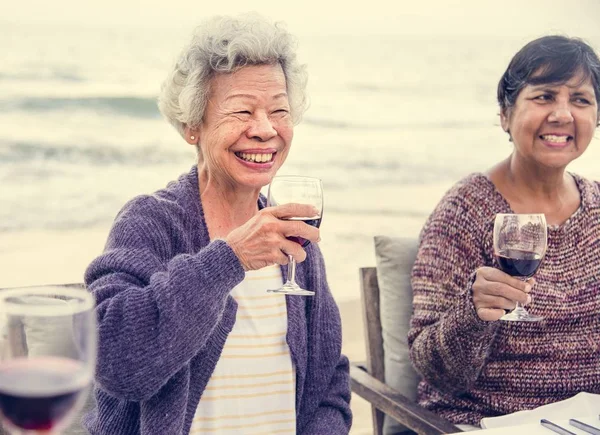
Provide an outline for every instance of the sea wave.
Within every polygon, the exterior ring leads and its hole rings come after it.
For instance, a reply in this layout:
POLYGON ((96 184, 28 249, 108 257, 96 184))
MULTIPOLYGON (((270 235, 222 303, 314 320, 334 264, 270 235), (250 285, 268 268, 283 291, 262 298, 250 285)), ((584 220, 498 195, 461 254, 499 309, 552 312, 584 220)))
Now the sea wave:
POLYGON ((403 209, 393 209, 389 208, 385 209, 379 208, 361 208, 357 207, 347 208, 342 207, 328 206, 324 214, 333 213, 343 215, 362 216, 381 217, 379 216, 392 217, 424 218, 426 218, 429 214, 429 212, 417 210, 403 209))
POLYGON ((134 165, 174 163, 189 160, 189 153, 169 151, 154 145, 132 148, 117 148, 113 145, 99 144, 89 147, 73 145, 44 144, 22 141, 8 143, 0 143, 0 164, 9 164, 17 162, 30 162, 35 160, 48 161, 58 161, 64 163, 73 163, 94 166, 100 166, 113 164, 134 165))
POLYGON ((374 130, 381 131, 405 129, 410 130, 421 128, 436 129, 459 129, 485 127, 489 123, 487 118, 482 120, 472 119, 448 119, 438 122, 430 120, 424 120, 421 122, 410 122, 376 123, 371 124, 362 122, 359 120, 347 120, 318 117, 304 116, 303 123, 312 126, 329 129, 358 130, 374 130))
POLYGON ((98 97, 31 97, 9 100, 0 101, 0 112, 7 112, 18 110, 40 112, 68 110, 89 110, 95 112, 100 112, 115 113, 140 118, 159 118, 160 116, 155 97, 121 96, 102 96, 98 97))
POLYGON ((59 69, 40 68, 33 71, 4 72, 0 72, 0 81, 34 81, 36 82, 43 81, 84 82, 86 80, 80 75, 71 71, 66 71, 59 69))

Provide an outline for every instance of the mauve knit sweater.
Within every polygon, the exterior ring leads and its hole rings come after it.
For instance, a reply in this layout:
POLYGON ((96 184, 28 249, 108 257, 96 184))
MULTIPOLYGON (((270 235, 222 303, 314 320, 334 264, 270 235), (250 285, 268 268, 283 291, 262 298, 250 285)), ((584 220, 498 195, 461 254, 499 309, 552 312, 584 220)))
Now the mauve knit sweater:
POLYGON ((444 197, 428 220, 422 231, 418 256, 413 271, 414 310, 409 335, 412 362, 424 379, 419 386, 419 403, 454 422, 478 425, 481 418, 502 415, 566 399, 582 391, 600 394, 600 190, 598 184, 574 175, 581 195, 581 206, 575 214, 561 226, 548 228, 548 249, 542 264, 535 277, 537 282, 532 291, 533 302, 527 308, 531 313, 544 316, 545 320, 540 322, 484 322, 476 315, 471 297, 472 273, 480 266, 498 267, 493 255, 493 224, 496 213, 512 213, 510 206, 483 174, 473 174, 455 185, 444 197))
MULTIPOLYGON (((98 362, 95 383, 97 409, 84 417, 84 424, 92 435, 149 434, 174 435, 187 434, 203 391, 215 367, 227 337, 235 321, 237 304, 228 293, 244 279, 245 273, 236 255, 223 240, 210 241, 199 196, 197 166, 155 195, 136 197, 122 209, 115 220, 103 254, 92 262, 85 274, 86 284, 96 297, 99 338, 98 362)), ((297 266, 298 283, 317 292, 314 297, 286 296, 288 315, 287 341, 296 372, 297 434, 348 434, 351 423, 348 359, 341 355, 341 325, 339 311, 327 286, 324 263, 317 245, 311 244, 306 249, 308 258, 297 266)))

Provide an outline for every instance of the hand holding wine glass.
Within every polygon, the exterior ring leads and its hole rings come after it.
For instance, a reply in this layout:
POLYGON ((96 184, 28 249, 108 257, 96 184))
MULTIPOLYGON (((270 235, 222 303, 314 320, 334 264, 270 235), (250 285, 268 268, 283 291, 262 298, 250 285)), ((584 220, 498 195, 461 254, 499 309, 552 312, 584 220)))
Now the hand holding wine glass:
POLYGON ((96 327, 93 296, 84 289, 65 286, 42 286, 0 290, 0 392, 0 413, 3 424, 11 434, 57 434, 68 424, 73 413, 82 406, 94 374, 96 358, 96 327))
POLYGON ((230 232, 225 239, 236 255, 245 270, 257 270, 275 264, 288 265, 290 256, 297 262, 305 261, 306 253, 300 244, 293 240, 302 239, 306 241, 317 241, 319 237, 319 230, 300 221, 290 220, 296 216, 309 216, 317 214, 315 207, 306 204, 288 203, 282 205, 266 207, 244 224, 230 232))
MULTIPOLYGON (((275 176, 269 186, 267 204, 269 206, 275 206, 290 203, 310 205, 318 212, 309 216, 291 216, 286 219, 290 221, 300 221, 311 226, 318 228, 321 223, 323 208, 323 193, 321 180, 316 178, 299 176, 275 176)), ((313 291, 301 288, 295 281, 296 260, 293 255, 289 255, 288 270, 288 278, 281 288, 268 290, 270 292, 294 295, 301 295, 310 296, 315 295, 313 291)), ((294 235, 289 235, 288 239, 298 244, 303 248, 309 245, 310 240, 296 234, 294 235)))

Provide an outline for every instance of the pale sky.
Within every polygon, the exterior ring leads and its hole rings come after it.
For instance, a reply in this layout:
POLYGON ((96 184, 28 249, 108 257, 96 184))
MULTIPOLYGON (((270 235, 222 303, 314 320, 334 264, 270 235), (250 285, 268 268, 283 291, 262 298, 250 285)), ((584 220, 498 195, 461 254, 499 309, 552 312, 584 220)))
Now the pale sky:
POLYGON ((405 33, 421 35, 460 34, 484 34, 532 36, 552 32, 564 33, 574 36, 599 38, 600 0, 409 0, 295 0, 152 0, 148 1, 134 0, 16 0, 4 5, 0 19, 25 25, 48 22, 54 24, 70 24, 75 23, 88 27, 133 27, 179 28, 195 26, 203 17, 218 14, 230 14, 254 10, 273 19, 286 22, 290 31, 300 34, 313 33, 405 33))

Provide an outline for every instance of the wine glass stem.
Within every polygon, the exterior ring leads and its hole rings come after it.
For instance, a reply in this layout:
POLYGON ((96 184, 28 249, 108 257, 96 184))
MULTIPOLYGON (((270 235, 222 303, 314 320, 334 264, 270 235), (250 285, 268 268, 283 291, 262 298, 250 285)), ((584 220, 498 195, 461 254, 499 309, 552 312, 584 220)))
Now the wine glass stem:
POLYGON ((290 255, 288 255, 289 262, 288 263, 288 282, 295 283, 296 265, 296 263, 294 257, 290 255))

